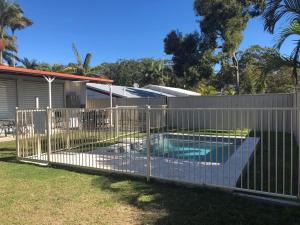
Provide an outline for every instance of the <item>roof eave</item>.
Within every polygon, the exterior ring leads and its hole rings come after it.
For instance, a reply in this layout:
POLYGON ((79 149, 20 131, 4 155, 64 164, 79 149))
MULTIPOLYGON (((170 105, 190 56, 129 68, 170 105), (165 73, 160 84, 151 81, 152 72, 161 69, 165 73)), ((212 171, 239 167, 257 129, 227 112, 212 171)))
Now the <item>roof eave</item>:
POLYGON ((113 82, 113 80, 101 78, 92 77, 80 76, 82 75, 69 74, 54 72, 45 71, 39 70, 28 69, 16 67, 12 67, 8 66, 0 65, 0 72, 7 72, 15 74, 28 75, 30 75, 36 77, 40 77, 46 76, 59 78, 59 79, 84 81, 88 82, 105 83, 112 84, 113 82))

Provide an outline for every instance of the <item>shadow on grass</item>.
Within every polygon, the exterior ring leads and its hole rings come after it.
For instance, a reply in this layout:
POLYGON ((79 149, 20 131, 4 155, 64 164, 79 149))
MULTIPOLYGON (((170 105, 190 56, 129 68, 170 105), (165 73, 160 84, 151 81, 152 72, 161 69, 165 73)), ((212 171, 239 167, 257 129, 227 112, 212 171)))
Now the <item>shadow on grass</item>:
MULTIPOLYGON (((51 166, 53 167, 81 173, 87 173, 94 174, 91 181, 92 186, 99 189, 104 192, 112 193, 110 201, 128 204, 139 209, 140 219, 139 224, 151 224, 162 225, 173 224, 186 225, 201 224, 205 225, 210 224, 216 225, 223 224, 228 224, 232 225, 239 224, 264 225, 268 224, 277 225, 275 224, 293 225, 300 224, 300 208, 279 206, 258 202, 239 197, 232 194, 218 190, 200 187, 194 188, 168 183, 163 183, 152 180, 148 183, 142 178, 131 177, 124 175, 115 175, 86 169, 57 166, 51 166)), ((12 163, 16 162, 15 158, 12 158, 6 162, 12 163)), ((117 208, 112 210, 118 210, 118 206, 117 208)))
POLYGON ((245 199, 222 191, 203 188, 197 188, 185 187, 170 183, 164 184, 158 183, 154 181, 147 183, 139 179, 116 176, 106 177, 108 176, 99 176, 92 180, 92 185, 103 190, 114 193, 116 200, 130 204, 144 211, 141 224, 197 224, 255 224, 300 224, 300 212, 299 208, 291 208, 267 204, 245 199))
MULTIPOLYGON (((249 161, 237 183, 237 187, 253 189, 282 194, 297 196, 298 192, 299 161, 299 149, 295 138, 288 133, 277 132, 277 134, 274 132, 257 132, 257 136, 260 140, 256 147, 256 149, 249 161)), ((252 132, 249 136, 254 136, 252 132)))
POLYGON ((7 157, 4 156, 2 157, 0 157, 0 163, 2 161, 3 162, 18 163, 18 161, 17 161, 15 156, 5 156, 7 157))
MULTIPOLYGON (((126 203, 135 207, 142 211, 140 224, 155 224, 159 225, 172 224, 178 224, 182 225, 189 224, 211 224, 215 225, 222 224, 250 224, 254 225, 259 224, 263 225, 268 224, 282 224, 289 225, 300 224, 300 212, 299 208, 285 207, 261 203, 235 196, 230 193, 204 188, 190 188, 168 183, 164 184, 153 181, 148 183, 143 179, 134 178, 123 175, 111 175, 94 171, 89 173, 98 174, 92 180, 91 185, 104 191, 113 193, 112 197, 114 201, 126 203)), ((0 160, 12 163, 16 163, 15 156, 8 156, 0 159, 0 160)), ((0 146, 0 152, 15 152, 15 150, 7 146, 0 146)), ((82 169, 75 170, 71 168, 63 167, 65 169, 80 172, 89 172, 82 169)))
POLYGON ((16 145, 15 141, 8 141, 6 142, 0 142, 0 159, 1 161, 8 160, 12 158, 16 157, 16 145))

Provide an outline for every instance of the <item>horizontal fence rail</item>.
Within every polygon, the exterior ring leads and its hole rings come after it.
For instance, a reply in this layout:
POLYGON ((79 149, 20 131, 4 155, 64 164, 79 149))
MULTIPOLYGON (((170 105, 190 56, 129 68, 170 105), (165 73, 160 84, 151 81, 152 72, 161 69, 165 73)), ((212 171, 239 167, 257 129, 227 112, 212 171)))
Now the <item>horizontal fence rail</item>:
POLYGON ((300 167, 299 142, 300 138, 299 127, 300 108, 206 108, 202 109, 154 107, 121 107, 98 109, 58 109, 36 110, 17 110, 17 148, 19 160, 84 167, 146 177, 148 179, 154 178, 198 185, 205 185, 262 194, 292 198, 300 198, 300 167))

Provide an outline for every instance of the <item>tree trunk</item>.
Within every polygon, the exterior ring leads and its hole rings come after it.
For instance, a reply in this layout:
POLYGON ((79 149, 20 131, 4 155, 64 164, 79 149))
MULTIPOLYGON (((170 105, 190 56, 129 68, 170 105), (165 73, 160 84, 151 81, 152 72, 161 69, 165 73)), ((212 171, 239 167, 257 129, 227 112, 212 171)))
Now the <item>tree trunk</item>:
POLYGON ((239 94, 240 92, 240 75, 239 66, 239 62, 236 56, 236 51, 235 53, 234 51, 233 56, 232 58, 235 71, 236 75, 235 73, 236 77, 236 94, 239 94))
POLYGON ((298 61, 300 49, 300 44, 298 44, 296 50, 294 54, 293 65, 293 74, 295 81, 295 85, 297 88, 298 82, 298 69, 299 63, 298 61))
POLYGON ((15 29, 12 28, 11 32, 12 30, 12 37, 13 45, 16 49, 16 53, 15 51, 12 51, 12 63, 14 68, 16 65, 17 48, 16 43, 15 29))
POLYGON ((0 50, 0 64, 3 64, 3 50, 0 50))
POLYGON ((3 64, 3 52, 5 48, 4 45, 4 33, 2 28, 0 32, 1 32, 1 42, 0 57, 0 64, 3 64))
MULTIPOLYGON (((12 51, 12 59, 13 67, 15 67, 16 66, 16 62, 15 57, 16 55, 14 51, 12 51)), ((14 31, 12 31, 12 36, 13 44, 15 47, 15 38, 14 31)))
POLYGON ((294 65, 293 70, 293 74, 295 82, 295 86, 297 87, 298 83, 298 76, 297 65, 294 65))

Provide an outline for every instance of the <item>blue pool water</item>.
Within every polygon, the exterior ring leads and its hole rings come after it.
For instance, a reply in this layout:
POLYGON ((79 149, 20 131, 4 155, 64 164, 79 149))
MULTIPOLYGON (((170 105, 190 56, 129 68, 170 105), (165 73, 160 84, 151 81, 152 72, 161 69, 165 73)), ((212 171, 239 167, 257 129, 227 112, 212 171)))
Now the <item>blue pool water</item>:
POLYGON ((209 137, 197 136, 198 137, 191 136, 173 135, 165 134, 163 135, 159 135, 153 138, 151 146, 152 155, 156 156, 172 158, 189 160, 193 161, 210 162, 225 163, 235 150, 241 145, 242 141, 241 139, 213 137, 209 137))

